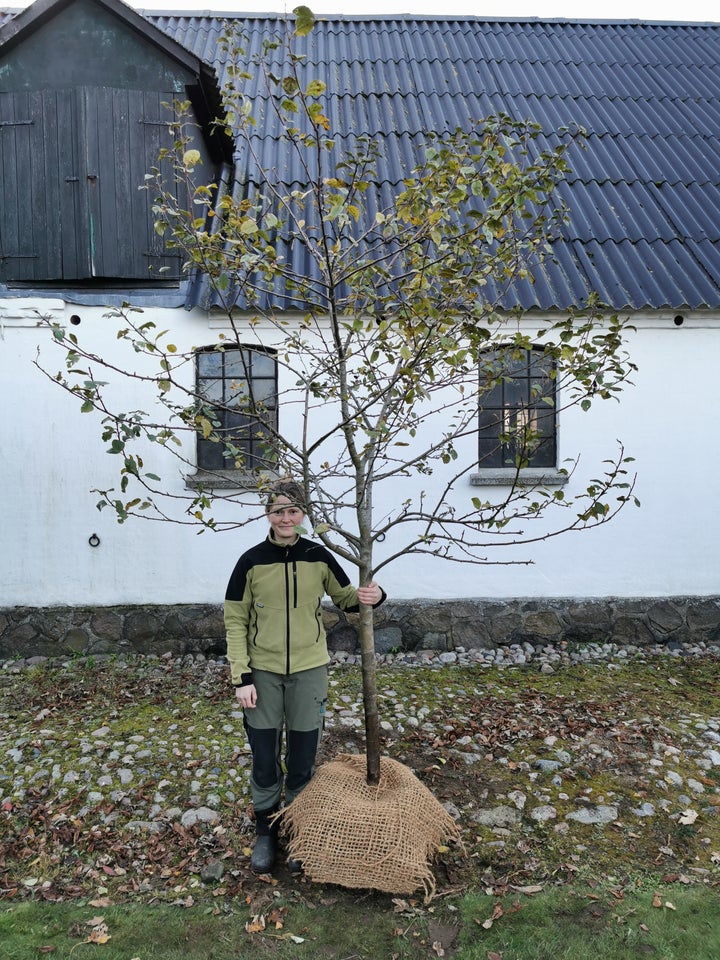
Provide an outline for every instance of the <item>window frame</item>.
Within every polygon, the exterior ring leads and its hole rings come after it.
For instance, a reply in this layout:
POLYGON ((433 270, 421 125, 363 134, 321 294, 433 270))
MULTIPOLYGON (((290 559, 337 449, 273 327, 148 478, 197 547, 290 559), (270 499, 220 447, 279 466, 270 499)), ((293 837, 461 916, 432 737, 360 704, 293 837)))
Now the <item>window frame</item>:
POLYGON ((478 403, 477 472, 470 476, 472 485, 535 484, 563 484, 568 481, 566 473, 558 468, 558 390, 555 361, 547 357, 541 346, 524 347, 508 344, 487 352, 478 369, 478 403), (508 437, 517 433, 521 410, 526 412, 525 422, 535 420, 534 431, 539 425, 542 438, 537 450, 524 457, 512 451, 508 437), (509 365, 510 371, 488 390, 486 386, 489 375, 488 367, 496 356, 502 356, 503 368, 509 365))
POLYGON ((279 415, 278 365, 277 350, 254 344, 239 344, 196 348, 194 352, 195 389, 198 397, 205 397, 205 401, 211 405, 221 425, 220 430, 238 431, 238 435, 230 438, 245 449, 245 462, 238 466, 229 458, 222 457, 224 462, 218 463, 215 458, 204 454, 222 450, 220 443, 204 437, 200 429, 196 437, 196 476, 188 479, 194 485, 212 478, 213 485, 244 486, 253 481, 258 473, 272 470, 272 464, 266 453, 261 453, 260 446, 267 448, 268 440, 252 434, 258 422, 263 419, 268 423, 270 435, 277 432, 279 415), (265 403, 267 417, 263 418, 259 413, 242 413, 233 398, 258 395, 257 403, 265 403), (203 372, 203 357, 212 358, 217 365, 217 373, 203 372), (255 367, 260 359, 273 362, 270 373, 256 372, 255 367), (238 366, 247 371, 245 376, 238 375, 238 366), (249 421, 244 424, 228 422, 234 419, 249 421), (250 382, 251 388, 245 394, 243 386, 250 382))

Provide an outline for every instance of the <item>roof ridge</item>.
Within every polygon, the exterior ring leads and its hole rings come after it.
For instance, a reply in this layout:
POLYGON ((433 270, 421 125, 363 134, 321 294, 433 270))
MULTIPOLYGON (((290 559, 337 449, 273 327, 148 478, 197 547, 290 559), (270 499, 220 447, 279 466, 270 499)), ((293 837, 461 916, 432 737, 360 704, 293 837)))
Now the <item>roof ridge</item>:
MULTIPOLYGON (((621 26, 682 27, 720 27, 720 21, 667 20, 647 20, 635 18, 584 18, 524 16, 479 16, 455 14, 431 15, 406 13, 398 14, 328 14, 315 14, 315 21, 332 22, 456 22, 552 24, 576 24, 592 26, 621 26)), ((146 17, 205 18, 220 20, 234 20, 259 19, 285 21, 292 19, 292 15, 275 12, 254 11, 240 12, 205 9, 176 9, 136 8, 138 13, 146 17)), ((19 12, 15 9, 7 8, 7 12, 19 12)))

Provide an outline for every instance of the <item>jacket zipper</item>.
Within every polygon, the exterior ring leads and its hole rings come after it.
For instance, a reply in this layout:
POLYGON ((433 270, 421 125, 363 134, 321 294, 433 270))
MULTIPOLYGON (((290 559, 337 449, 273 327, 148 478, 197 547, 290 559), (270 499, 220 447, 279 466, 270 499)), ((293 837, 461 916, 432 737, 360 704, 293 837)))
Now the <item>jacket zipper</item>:
POLYGON ((289 568, 289 549, 286 547, 285 558, 285 586, 286 608, 286 675, 290 675, 290 599, 289 568))

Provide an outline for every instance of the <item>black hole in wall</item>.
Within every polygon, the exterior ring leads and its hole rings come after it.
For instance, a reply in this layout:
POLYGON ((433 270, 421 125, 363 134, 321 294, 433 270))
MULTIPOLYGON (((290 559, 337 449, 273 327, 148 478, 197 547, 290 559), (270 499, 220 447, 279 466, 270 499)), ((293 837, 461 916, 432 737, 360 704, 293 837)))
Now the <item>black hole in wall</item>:
POLYGON ((674 325, 679 326, 683 325, 684 321, 684 316, 682 315, 676 315, 674 318, 674 325))
POLYGON ((81 322, 81 318, 77 315, 75 314, 70 317, 70 323, 73 325, 79 325, 81 322))

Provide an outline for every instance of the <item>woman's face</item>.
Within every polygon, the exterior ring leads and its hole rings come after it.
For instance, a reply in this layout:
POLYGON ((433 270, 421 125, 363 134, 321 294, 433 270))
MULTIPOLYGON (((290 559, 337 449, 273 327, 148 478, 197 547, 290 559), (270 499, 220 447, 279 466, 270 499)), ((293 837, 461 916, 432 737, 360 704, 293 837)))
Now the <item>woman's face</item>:
POLYGON ((281 543, 292 543, 297 535, 296 527, 301 524, 305 516, 304 511, 284 496, 278 496, 266 510, 274 541, 281 543))

